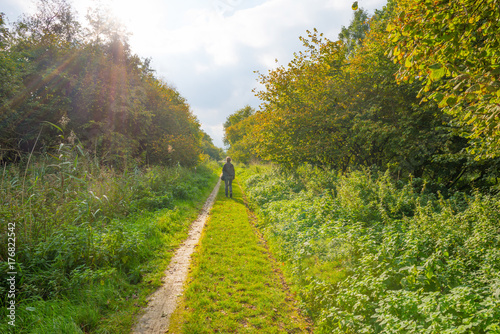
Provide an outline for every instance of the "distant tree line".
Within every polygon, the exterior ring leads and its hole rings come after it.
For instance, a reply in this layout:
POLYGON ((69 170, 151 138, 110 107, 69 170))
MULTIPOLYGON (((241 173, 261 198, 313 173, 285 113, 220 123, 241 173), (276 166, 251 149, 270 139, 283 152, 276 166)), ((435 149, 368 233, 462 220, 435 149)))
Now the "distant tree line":
POLYGON ((187 102, 175 89, 156 77, 148 59, 141 59, 130 51, 125 30, 112 19, 107 12, 97 9, 89 9, 85 29, 78 21, 72 8, 66 0, 41 0, 38 4, 38 10, 33 16, 25 16, 11 26, 6 26, 4 14, 0 16, 0 162, 13 162, 27 152, 51 152, 61 141, 61 136, 67 141, 81 143, 84 148, 100 159, 103 163, 124 166, 129 160, 142 164, 154 164, 194 166, 203 153, 220 160, 221 150, 214 146, 210 137, 200 127, 187 102))
POLYGON ((244 108, 229 116, 225 125, 225 141, 233 155, 240 156, 247 161, 258 158, 292 168, 305 163, 343 171, 365 167, 391 171, 395 177, 404 178, 411 176, 429 180, 440 189, 468 189, 496 184, 500 159, 498 140, 498 117, 500 90, 500 68, 498 64, 498 49, 499 13, 489 1, 458 1, 464 5, 444 3, 437 12, 433 3, 414 0, 395 1, 389 0, 386 6, 371 17, 356 5, 353 20, 348 27, 343 27, 337 41, 329 40, 316 30, 308 33, 308 38, 302 38, 305 50, 297 53, 289 64, 260 75, 260 82, 265 88, 255 93, 262 102, 260 109, 244 108), (467 11, 470 15, 467 20, 463 19, 467 11), (454 25, 447 26, 451 19, 454 25))

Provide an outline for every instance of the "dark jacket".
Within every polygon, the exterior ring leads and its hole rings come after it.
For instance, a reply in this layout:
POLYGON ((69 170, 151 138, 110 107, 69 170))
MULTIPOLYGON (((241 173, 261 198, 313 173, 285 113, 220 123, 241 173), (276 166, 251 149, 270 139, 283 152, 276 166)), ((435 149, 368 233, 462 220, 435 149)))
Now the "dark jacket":
POLYGON ((222 171, 223 175, 225 179, 231 179, 231 180, 235 178, 235 170, 233 164, 229 162, 228 162, 224 164, 222 171))

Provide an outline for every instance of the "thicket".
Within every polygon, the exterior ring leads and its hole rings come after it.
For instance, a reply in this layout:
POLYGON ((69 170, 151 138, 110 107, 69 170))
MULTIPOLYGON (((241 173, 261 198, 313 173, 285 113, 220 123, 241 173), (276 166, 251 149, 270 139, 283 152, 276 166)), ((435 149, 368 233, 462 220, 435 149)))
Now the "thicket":
POLYGON ((472 0, 446 1, 398 0, 396 9, 386 28, 391 48, 388 55, 400 65, 397 75, 399 81, 411 83, 417 79, 424 84, 419 94, 426 100, 433 100, 447 114, 452 115, 461 131, 461 135, 471 140, 470 152, 482 159, 498 157, 500 144, 498 115, 500 111, 500 66, 498 60, 500 56, 500 40, 497 35, 500 28, 499 0, 476 1, 472 0))
POLYGON ((251 155, 292 169, 305 163, 345 171, 364 167, 390 171, 395 178, 419 177, 452 191, 479 188, 486 189, 497 182, 500 159, 496 152, 499 83, 497 21, 498 12, 491 9, 498 6, 497 1, 457 1, 453 2, 413 0, 396 1, 390 0, 386 6, 370 16, 356 5, 351 25, 342 28, 337 40, 328 38, 316 30, 309 32, 307 37, 301 37, 304 46, 288 64, 279 66, 260 76, 261 89, 255 93, 262 102, 259 110, 250 112, 244 108, 229 116, 225 125, 225 136, 233 155, 248 159, 251 155))
POLYGON ((76 138, 103 163, 124 168, 131 163, 193 166, 197 164, 201 152, 217 160, 221 152, 213 144, 209 136, 202 131, 186 100, 171 86, 157 77, 150 65, 150 59, 141 59, 132 52, 128 44, 127 33, 107 12, 99 8, 89 9, 85 23, 78 22, 75 12, 66 0, 39 0, 37 12, 9 25, 6 24, 4 15, 0 13, 0 162, 15 162, 28 152, 52 152, 59 142, 57 128, 43 125, 49 122, 62 129, 66 138, 76 138))
MULTIPOLYGON (((207 161, 195 168, 154 166, 146 168, 130 167, 124 170, 118 170, 102 164, 78 145, 61 144, 55 154, 29 157, 17 164, 3 165, 0 178, 0 223, 2 227, 0 234, 0 317, 6 320, 8 283, 7 242, 8 225, 15 224, 16 298, 16 333, 88 333, 93 332, 120 333, 129 332, 133 319, 132 315, 140 310, 148 293, 157 285, 173 249, 195 215, 214 184, 218 167, 217 163, 207 161)), ((11 328, 5 320, 0 326, 0 331, 7 333, 11 328)))
POLYGON ((293 173, 280 169, 258 166, 240 170, 239 175, 244 178, 246 192, 259 214, 259 223, 278 259, 284 263, 285 271, 305 309, 314 321, 318 333, 498 333, 500 329, 500 201, 498 197, 479 193, 468 195, 457 192, 447 199, 426 189, 425 182, 415 178, 408 182, 395 181, 387 174, 367 170, 342 173, 303 165, 293 173))
POLYGON ((235 161, 247 164, 253 162, 258 161, 258 157, 252 150, 252 144, 245 140, 246 135, 252 132, 252 127, 255 126, 252 116, 255 114, 255 110, 251 107, 247 105, 247 106, 235 112, 229 116, 227 118, 223 125, 224 129, 224 144, 230 147, 226 153, 235 161))

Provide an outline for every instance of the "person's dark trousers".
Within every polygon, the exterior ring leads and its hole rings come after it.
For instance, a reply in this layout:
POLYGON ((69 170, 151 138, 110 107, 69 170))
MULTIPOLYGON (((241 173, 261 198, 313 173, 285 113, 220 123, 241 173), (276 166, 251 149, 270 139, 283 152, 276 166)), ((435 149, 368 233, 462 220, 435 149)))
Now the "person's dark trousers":
POLYGON ((232 179, 226 179, 225 182, 225 194, 227 198, 229 192, 229 197, 233 198, 232 197, 232 179))

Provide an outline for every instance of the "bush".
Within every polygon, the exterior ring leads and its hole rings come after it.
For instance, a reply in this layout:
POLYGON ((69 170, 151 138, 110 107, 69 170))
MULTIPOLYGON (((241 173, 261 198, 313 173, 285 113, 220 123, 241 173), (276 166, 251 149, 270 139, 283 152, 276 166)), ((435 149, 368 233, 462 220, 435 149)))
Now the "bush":
MULTIPOLYGON (((80 150, 62 147, 59 157, 46 156, 33 157, 27 168, 20 165, 3 166, 0 191, 0 218, 2 227, 15 222, 17 275, 16 297, 19 315, 16 325, 20 332, 42 332, 52 324, 57 330, 68 333, 93 332, 101 323, 102 315, 116 313, 116 307, 138 293, 130 290, 139 290, 139 284, 154 271, 162 270, 151 265, 166 257, 168 243, 174 234, 187 228, 187 215, 194 211, 186 209, 203 200, 215 180, 215 166, 209 162, 194 169, 178 167, 165 167, 133 168, 121 171, 97 164, 80 150), (51 318, 31 328, 30 322, 35 321, 39 310, 47 311, 51 318), (53 314, 46 310, 51 307, 65 310, 60 314, 53 314), (87 310, 79 305, 90 305, 87 310), (24 311, 37 308, 37 312, 24 311)), ((0 262, 0 293, 5 296, 8 290, 6 262, 0 262)), ((7 229, 0 230, 0 255, 2 260, 7 258, 7 229)), ((7 298, 0 299, 0 317, 5 318, 7 298)), ((5 323, 0 325, 0 332, 7 332, 5 323)), ((149 289, 146 284, 140 291, 149 289)))
POLYGON ((476 193, 473 197, 455 193, 447 199, 417 188, 412 180, 406 184, 394 182, 387 174, 379 175, 364 171, 354 171, 344 175, 303 166, 291 178, 290 173, 271 168, 246 169, 244 175, 246 192, 258 208, 261 226, 279 260, 285 262, 285 271, 302 301, 303 306, 314 320, 318 333, 493 333, 500 329, 500 250, 500 197, 476 193))

